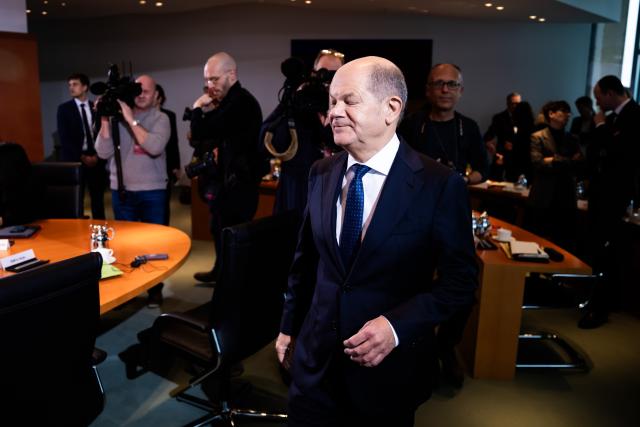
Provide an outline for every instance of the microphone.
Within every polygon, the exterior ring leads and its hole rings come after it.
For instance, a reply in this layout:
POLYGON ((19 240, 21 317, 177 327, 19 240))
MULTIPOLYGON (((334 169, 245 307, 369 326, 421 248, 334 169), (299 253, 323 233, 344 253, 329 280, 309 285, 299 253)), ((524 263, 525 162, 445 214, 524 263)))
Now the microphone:
POLYGON ((135 268, 140 266, 141 265, 146 263, 151 260, 164 260, 168 259, 168 254, 164 253, 160 253, 156 254, 152 254, 140 255, 136 256, 132 262, 131 263, 131 267, 135 268))

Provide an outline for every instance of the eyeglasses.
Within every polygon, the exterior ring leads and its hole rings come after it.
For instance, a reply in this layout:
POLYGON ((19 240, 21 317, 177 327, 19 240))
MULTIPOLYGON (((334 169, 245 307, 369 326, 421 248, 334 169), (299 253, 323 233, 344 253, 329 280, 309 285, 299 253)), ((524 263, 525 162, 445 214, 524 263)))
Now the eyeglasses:
POLYGON ((454 91, 460 89, 462 85, 460 82, 454 80, 446 81, 441 80, 437 80, 437 81, 428 82, 426 87, 433 89, 437 89, 441 90, 446 86, 448 90, 454 91))
POLYGON ((322 49, 320 52, 319 56, 326 55, 331 55, 341 59, 343 59, 345 55, 344 54, 333 49, 322 49))
POLYGON ((224 76, 229 72, 229 70, 225 70, 220 76, 208 76, 204 78, 205 81, 205 85, 207 83, 215 84, 214 85, 224 76))

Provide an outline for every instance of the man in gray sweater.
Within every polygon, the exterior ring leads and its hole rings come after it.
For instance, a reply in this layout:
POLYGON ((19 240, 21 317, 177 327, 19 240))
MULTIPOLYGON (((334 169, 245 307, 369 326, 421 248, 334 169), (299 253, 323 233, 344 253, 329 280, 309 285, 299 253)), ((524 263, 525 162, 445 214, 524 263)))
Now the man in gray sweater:
MULTIPOLYGON (((107 117, 101 117, 101 127, 95 146, 98 156, 109 161, 110 177, 110 187, 112 191, 112 203, 115 219, 163 224, 165 212, 167 178, 166 167, 165 148, 170 136, 170 123, 168 117, 153 106, 157 96, 156 83, 150 76, 144 75, 135 80, 141 87, 141 92, 135 99, 133 109, 119 99, 121 118, 118 125, 120 149, 122 181, 119 187, 118 174, 111 125, 107 117)), ((161 284, 149 290, 150 306, 157 306, 162 301, 161 284)))

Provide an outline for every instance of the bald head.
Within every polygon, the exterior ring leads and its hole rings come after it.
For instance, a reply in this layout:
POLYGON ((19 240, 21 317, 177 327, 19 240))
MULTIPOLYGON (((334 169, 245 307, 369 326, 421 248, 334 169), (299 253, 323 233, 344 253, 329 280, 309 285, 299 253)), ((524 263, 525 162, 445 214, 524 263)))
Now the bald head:
POLYGON ((136 109, 143 111, 147 110, 153 106, 157 98, 156 83, 153 78, 147 75, 142 75, 136 79, 136 82, 140 84, 141 88, 141 93, 135 99, 135 105, 136 109))
POLYGON ((402 71, 392 62, 382 57, 370 56, 361 58, 349 62, 342 67, 352 67, 363 75, 368 77, 368 89, 373 93, 379 101, 389 97, 397 96, 402 102, 403 109, 407 101, 407 87, 402 71))
POLYGON ((407 90, 403 75, 396 65, 386 59, 378 57, 366 57, 351 61, 338 69, 330 85, 330 103, 329 116, 336 144, 344 148, 358 160, 364 162, 386 145, 394 135, 406 102, 407 90))
POLYGON ((218 52, 209 58, 204 67, 204 78, 208 88, 209 96, 217 101, 221 101, 227 94, 231 86, 237 82, 237 66, 233 57, 225 52, 218 52))

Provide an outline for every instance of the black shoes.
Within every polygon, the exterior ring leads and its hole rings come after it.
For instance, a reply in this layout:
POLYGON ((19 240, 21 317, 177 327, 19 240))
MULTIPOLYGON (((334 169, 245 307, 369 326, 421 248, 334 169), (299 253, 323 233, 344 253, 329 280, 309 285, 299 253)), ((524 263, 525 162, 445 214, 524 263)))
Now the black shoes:
POLYGON ((197 281, 207 283, 215 283, 217 278, 217 272, 214 267, 214 269, 213 270, 205 272, 195 272, 194 277, 197 281))
POLYGON ((457 389, 462 388, 464 380, 464 370, 458 361, 455 349, 440 351, 439 358, 441 362, 441 367, 442 377, 445 383, 457 389))
POLYGON ((593 329, 597 328, 601 326, 608 321, 608 317, 607 313, 599 311, 590 310, 580 319, 578 323, 578 327, 582 329, 593 329))

